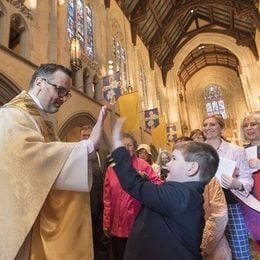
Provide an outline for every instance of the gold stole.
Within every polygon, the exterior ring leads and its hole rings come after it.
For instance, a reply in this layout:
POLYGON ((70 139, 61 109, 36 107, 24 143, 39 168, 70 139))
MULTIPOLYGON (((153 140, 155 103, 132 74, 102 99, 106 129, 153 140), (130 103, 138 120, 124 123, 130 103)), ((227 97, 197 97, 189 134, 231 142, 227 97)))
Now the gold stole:
MULTIPOLYGON (((91 221, 89 193, 57 190, 51 190, 47 197, 35 222, 32 231, 32 239, 30 259, 33 260, 43 260, 47 259, 56 260, 64 259, 69 260, 83 259, 88 260, 93 259, 92 225, 91 221)), ((23 92, 19 99, 14 99, 10 105, 18 106, 19 107, 27 112, 35 119, 46 142, 50 142, 57 141, 57 137, 54 130, 52 122, 44 119, 42 113, 27 93, 23 92)))

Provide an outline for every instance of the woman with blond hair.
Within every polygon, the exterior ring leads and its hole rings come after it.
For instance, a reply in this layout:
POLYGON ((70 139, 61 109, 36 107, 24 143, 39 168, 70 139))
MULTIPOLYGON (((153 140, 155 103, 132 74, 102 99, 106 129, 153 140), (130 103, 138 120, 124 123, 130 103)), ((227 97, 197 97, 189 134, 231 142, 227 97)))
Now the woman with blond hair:
POLYGON ((250 143, 244 148, 256 151, 252 156, 248 156, 248 160, 251 172, 252 172, 254 180, 254 185, 252 195, 255 197, 249 196, 247 204, 241 203, 242 211, 244 214, 251 236, 254 241, 254 246, 256 251, 260 252, 260 212, 256 208, 257 202, 260 204, 260 112, 258 113, 253 113, 247 116, 242 120, 241 129, 241 138, 250 143), (251 200, 250 206, 248 202, 250 198, 251 200), (255 202, 254 198, 257 200, 255 202))
POLYGON ((203 133, 206 138, 206 142, 214 147, 217 151, 219 156, 225 158, 230 159, 236 162, 236 168, 232 177, 222 174, 220 182, 225 194, 228 210, 228 221, 225 233, 231 249, 232 259, 240 259, 242 260, 251 259, 248 237, 248 230, 240 206, 238 202, 238 198, 243 201, 246 200, 253 187, 253 180, 246 157, 245 152, 243 148, 226 142, 224 138, 222 138, 222 133, 225 127, 225 122, 221 115, 212 115, 205 118, 203 122, 203 133))

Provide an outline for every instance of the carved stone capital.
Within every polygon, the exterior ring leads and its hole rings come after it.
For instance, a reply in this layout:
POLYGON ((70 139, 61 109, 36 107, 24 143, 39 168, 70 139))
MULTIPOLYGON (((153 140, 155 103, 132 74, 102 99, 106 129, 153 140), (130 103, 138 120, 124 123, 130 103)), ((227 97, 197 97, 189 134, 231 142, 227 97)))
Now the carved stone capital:
POLYGON ((82 55, 82 61, 90 68, 99 76, 103 75, 101 73, 101 69, 97 61, 90 59, 87 55, 83 54, 82 55))

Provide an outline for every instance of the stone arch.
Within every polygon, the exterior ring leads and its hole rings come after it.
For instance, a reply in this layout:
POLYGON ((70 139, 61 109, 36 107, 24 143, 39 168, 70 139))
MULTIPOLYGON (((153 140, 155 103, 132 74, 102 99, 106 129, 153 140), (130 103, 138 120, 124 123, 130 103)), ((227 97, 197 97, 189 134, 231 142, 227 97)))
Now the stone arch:
MULTIPOLYGON (((239 78, 241 82, 245 101, 249 111, 253 111, 257 105, 258 100, 256 100, 259 92, 259 84, 257 79, 257 75, 259 75, 260 71, 259 67, 257 67, 257 62, 255 57, 251 51, 248 47, 242 46, 237 45, 236 40, 229 36, 221 34, 215 33, 202 33, 195 36, 180 49, 173 60, 174 66, 169 73, 172 80, 168 92, 174 92, 174 90, 178 84, 178 72, 181 65, 188 53, 189 53, 197 46, 204 44, 216 44, 222 47, 226 48, 234 54, 237 58, 239 62, 240 69, 240 73, 239 78), (253 93, 253 89, 256 94, 253 93)), ((178 112, 178 109, 172 100, 169 100, 169 110, 178 112)), ((170 121, 174 121, 174 116, 170 115, 170 121)))
POLYGON ((226 35, 215 33, 202 33, 200 34, 199 34, 194 37, 184 45, 176 55, 174 59, 174 66, 172 70, 171 71, 173 72, 174 76, 176 76, 183 61, 186 58, 187 54, 191 52, 195 47, 200 45, 203 44, 215 44, 227 49, 231 51, 238 59, 241 66, 246 66, 249 62, 249 64, 255 62, 256 62, 256 58, 248 47, 240 46, 238 46, 234 38, 231 37, 226 35))
POLYGON ((90 114, 91 113, 85 112, 79 112, 81 113, 76 113, 76 114, 71 116, 70 118, 66 120, 62 126, 60 128, 58 132, 58 136, 63 140, 66 136, 68 132, 72 129, 76 127, 80 127, 87 124, 94 126, 94 125, 96 121, 95 117, 90 114))
POLYGON ((1 106, 8 102, 18 94, 22 91, 10 80, 3 74, 0 71, 0 106, 1 106))
POLYGON ((26 22, 22 16, 18 13, 15 13, 11 15, 10 21, 9 36, 8 47, 18 54, 19 54, 25 57, 27 53, 29 35, 28 34, 28 27, 26 22))
MULTIPOLYGON (((96 119, 93 115, 88 112, 80 112, 73 115, 65 121, 58 131, 58 135, 62 141, 79 141, 80 135, 80 128, 84 125, 89 125, 93 126, 95 125, 97 120, 96 119), (75 140, 70 140, 67 138, 69 133, 74 133, 75 140)), ((105 133, 103 131, 103 137, 100 143, 100 147, 104 147, 109 150, 110 150, 110 143, 105 133)))

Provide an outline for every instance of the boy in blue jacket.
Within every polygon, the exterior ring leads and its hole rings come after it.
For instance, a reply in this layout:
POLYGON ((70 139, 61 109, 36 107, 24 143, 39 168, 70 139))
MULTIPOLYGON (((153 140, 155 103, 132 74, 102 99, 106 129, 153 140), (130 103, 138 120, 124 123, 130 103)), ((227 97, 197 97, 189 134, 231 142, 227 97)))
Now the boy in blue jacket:
POLYGON ((131 165, 131 158, 122 143, 121 136, 121 129, 124 120, 120 119, 116 122, 113 132, 113 156, 115 163, 114 169, 123 188, 127 192, 136 199, 143 203, 143 207, 137 217, 127 243, 125 253, 124 260, 189 260, 202 259, 200 247, 204 225, 204 220, 203 199, 202 194, 205 186, 215 174, 218 166, 219 158, 215 149, 206 143, 188 142, 177 144, 174 148, 171 162, 167 165, 170 171, 168 181, 161 185, 153 184, 141 177, 131 165))

